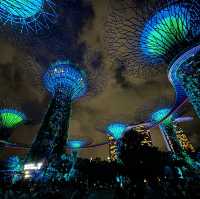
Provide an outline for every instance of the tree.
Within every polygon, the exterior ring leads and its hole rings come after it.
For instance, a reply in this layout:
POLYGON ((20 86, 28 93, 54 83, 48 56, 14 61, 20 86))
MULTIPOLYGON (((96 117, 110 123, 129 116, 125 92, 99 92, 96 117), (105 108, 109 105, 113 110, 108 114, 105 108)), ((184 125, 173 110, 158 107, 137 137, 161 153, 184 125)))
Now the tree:
POLYGON ((119 153, 119 157, 122 161, 124 164, 124 168, 126 175, 128 175, 132 182, 132 183, 136 185, 136 194, 138 198, 143 197, 144 189, 143 191, 144 185, 144 180, 147 179, 149 183, 152 183, 156 181, 157 177, 161 175, 164 165, 164 154, 161 152, 156 148, 143 143, 144 138, 144 134, 138 132, 133 130, 129 130, 131 131, 126 132, 119 142, 118 147, 119 153))

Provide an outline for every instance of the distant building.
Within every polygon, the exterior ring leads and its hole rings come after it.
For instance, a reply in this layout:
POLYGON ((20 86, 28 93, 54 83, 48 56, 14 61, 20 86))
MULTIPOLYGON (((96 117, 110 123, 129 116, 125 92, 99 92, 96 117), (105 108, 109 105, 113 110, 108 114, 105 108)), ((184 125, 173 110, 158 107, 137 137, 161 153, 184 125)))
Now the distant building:
POLYGON ((109 146, 109 160, 111 161, 115 161, 117 158, 117 143, 115 139, 111 136, 108 136, 109 146))
POLYGON ((142 142, 143 146, 145 144, 149 146, 152 146, 152 142, 151 131, 149 130, 145 130, 145 126, 142 124, 141 125, 137 125, 135 129, 136 131, 136 132, 140 133, 144 135, 144 140, 142 142))
MULTIPOLYGON (((142 123, 141 125, 137 125, 133 127, 133 131, 134 129, 135 131, 144 135, 144 140, 142 142, 143 145, 146 144, 149 146, 153 146, 152 145, 151 133, 150 130, 145 130, 145 127, 142 123)), ((109 146, 109 158, 107 158, 111 161, 115 161, 117 158, 117 142, 112 136, 108 136, 109 146)))
POLYGON ((176 131, 176 135, 182 147, 188 152, 195 152, 195 150, 193 146, 184 132, 182 128, 179 128, 181 127, 177 124, 174 124, 174 130, 176 131))

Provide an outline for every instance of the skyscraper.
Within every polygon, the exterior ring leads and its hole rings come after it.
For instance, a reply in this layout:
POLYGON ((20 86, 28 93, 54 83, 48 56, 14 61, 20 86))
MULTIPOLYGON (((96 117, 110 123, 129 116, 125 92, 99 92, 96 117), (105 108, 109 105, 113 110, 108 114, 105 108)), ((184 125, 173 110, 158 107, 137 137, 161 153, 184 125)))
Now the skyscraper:
POLYGON ((190 141, 186 135, 181 127, 176 123, 174 125, 174 129, 176 133, 176 135, 182 147, 188 152, 195 152, 195 149, 190 141))
POLYGON ((144 136, 144 141, 143 139, 142 143, 144 146, 145 144, 149 146, 152 146, 152 142, 151 133, 150 129, 146 130, 145 131, 145 127, 144 124, 140 124, 142 125, 137 125, 135 129, 137 133, 143 134, 144 136))
POLYGON ((110 161, 115 161, 117 158, 117 143, 115 139, 111 136, 108 136, 109 146, 109 157, 110 161))

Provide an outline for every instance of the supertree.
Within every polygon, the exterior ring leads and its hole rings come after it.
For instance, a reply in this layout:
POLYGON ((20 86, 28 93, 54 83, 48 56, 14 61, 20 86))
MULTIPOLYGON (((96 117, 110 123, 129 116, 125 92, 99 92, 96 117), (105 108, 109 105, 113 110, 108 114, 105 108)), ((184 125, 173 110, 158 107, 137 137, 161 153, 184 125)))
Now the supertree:
MULTIPOLYGON (((174 113, 160 123, 159 127, 163 137, 167 151, 171 153, 175 159, 179 158, 183 158, 189 165, 192 165, 193 161, 192 160, 187 153, 181 144, 178 138, 177 137, 176 131, 174 127, 174 123, 182 120, 180 116, 179 118, 177 113, 174 113)), ((154 124, 154 122, 158 122, 162 120, 162 118, 169 113, 171 109, 169 108, 165 108, 158 110, 151 114, 151 120, 154 124)), ((187 118, 184 119, 187 121, 189 121, 185 119, 187 118)))
MULTIPOLYGON (((165 145, 167 149, 167 151, 171 151, 174 152, 173 146, 171 142, 171 139, 168 137, 170 136, 168 132, 172 133, 172 129, 170 128, 173 128, 172 123, 172 122, 174 119, 174 115, 171 115, 163 121, 159 126, 160 129, 163 137, 164 143, 165 141, 165 145)), ((155 121, 155 123, 161 121, 163 117, 169 113, 170 109, 168 108, 164 108, 162 109, 161 109, 155 112, 151 115, 151 120, 154 124, 155 121)))
POLYGON ((91 145, 92 142, 90 140, 86 139, 72 139, 67 141, 67 148, 71 150, 72 154, 72 165, 70 171, 66 174, 64 176, 67 181, 73 178, 75 174, 75 166, 77 161, 78 153, 81 149, 82 148, 86 148, 90 145, 91 145))
POLYGON ((27 158, 27 161, 41 161, 45 160, 53 162, 57 164, 59 158, 65 153, 65 149, 66 141, 68 137, 68 129, 71 111, 71 106, 72 102, 78 99, 86 94, 87 90, 87 81, 85 72, 81 70, 73 64, 68 61, 60 60, 50 65, 43 77, 43 81, 46 88, 53 96, 51 103, 45 116, 40 129, 35 140, 34 140, 30 151, 27 158))
MULTIPOLYGON (((106 24, 107 25, 105 37, 108 50, 114 59, 122 63, 135 73, 142 71, 146 72, 152 69, 161 70, 165 69, 165 64, 169 65, 169 70, 168 77, 176 91, 176 101, 173 110, 177 108, 185 102, 188 97, 194 108, 198 116, 200 116, 200 107, 199 102, 200 94, 199 81, 200 83, 198 64, 198 57, 200 48, 198 44, 200 35, 199 16, 200 18, 200 5, 198 1, 188 0, 167 0, 142 2, 139 4, 130 0, 119 2, 115 4, 111 1, 112 9, 106 24)), ((167 114, 170 115, 172 111, 167 114)))
POLYGON ((1 132, 3 135, 0 135, 1 139, 7 140, 10 136, 11 135, 7 134, 9 129, 12 129, 17 127, 21 125, 21 124, 25 124, 28 121, 26 116, 25 114, 21 112, 16 109, 8 108, 2 108, 4 109, 0 109, 0 126, 1 132), (6 135, 4 135, 4 132, 5 132, 6 135))
POLYGON ((110 160, 113 161, 118 160, 116 161, 120 162, 120 159, 118 157, 119 152, 118 149, 119 148, 121 143, 120 141, 124 134, 128 126, 128 124, 121 122, 112 122, 107 125, 105 129, 105 132, 108 137, 109 143, 108 141, 109 147, 110 160))
POLYGON ((21 32, 26 32, 30 31, 37 32, 41 31, 43 28, 47 28, 49 27, 49 23, 53 21, 56 15, 55 10, 55 3, 51 0, 2 0, 0 3, 0 19, 4 25, 7 24, 18 29, 21 32))

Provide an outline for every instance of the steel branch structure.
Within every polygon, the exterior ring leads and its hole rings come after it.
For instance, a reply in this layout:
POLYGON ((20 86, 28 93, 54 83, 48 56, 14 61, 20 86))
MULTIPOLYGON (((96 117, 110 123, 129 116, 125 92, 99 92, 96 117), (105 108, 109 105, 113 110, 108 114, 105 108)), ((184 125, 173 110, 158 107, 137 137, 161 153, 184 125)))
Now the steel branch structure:
POLYGON ((52 0, 1 0, 0 3, 0 21, 5 25, 7 24, 18 29, 21 32, 27 32, 31 31, 36 32, 40 32, 43 28, 47 28, 49 27, 49 23, 53 22, 54 19, 56 15, 55 10, 55 5, 52 0))

